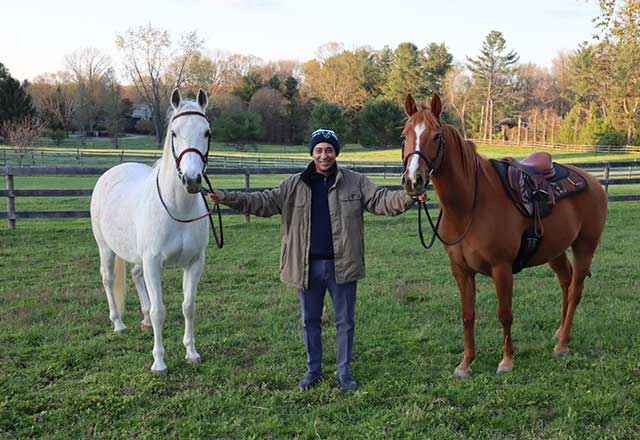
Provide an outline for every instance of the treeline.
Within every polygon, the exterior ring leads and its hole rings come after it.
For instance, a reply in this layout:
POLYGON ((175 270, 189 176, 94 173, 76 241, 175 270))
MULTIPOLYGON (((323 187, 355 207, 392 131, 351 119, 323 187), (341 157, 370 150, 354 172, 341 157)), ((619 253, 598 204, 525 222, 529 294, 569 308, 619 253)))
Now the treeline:
POLYGON ((519 62, 519 56, 498 30, 488 33, 478 54, 456 62, 443 41, 420 45, 405 41, 396 47, 346 49, 338 43, 328 43, 319 48, 314 59, 301 63, 287 60, 265 61, 254 56, 206 51, 197 32, 188 33, 173 42, 168 32, 149 25, 130 30, 115 37, 124 62, 123 86, 116 78, 111 60, 96 48, 81 49, 67 56, 64 72, 43 75, 21 86, 34 102, 29 114, 44 122, 52 133, 105 131, 112 136, 125 131, 151 132, 161 142, 171 88, 181 86, 184 95, 194 95, 201 86, 210 95, 210 111, 216 139, 227 142, 261 142, 291 144, 304 143, 311 129, 323 125, 334 127, 344 140, 374 147, 398 145, 404 120, 402 101, 408 92, 418 99, 428 100, 433 93, 440 93, 445 104, 444 118, 460 128, 467 137, 488 141, 499 139, 526 142, 597 144, 640 144, 640 1, 600 0, 601 12, 596 21, 596 39, 581 45, 571 52, 558 54, 550 68, 519 62), (135 104, 142 104, 150 119, 136 122, 131 116, 135 104))

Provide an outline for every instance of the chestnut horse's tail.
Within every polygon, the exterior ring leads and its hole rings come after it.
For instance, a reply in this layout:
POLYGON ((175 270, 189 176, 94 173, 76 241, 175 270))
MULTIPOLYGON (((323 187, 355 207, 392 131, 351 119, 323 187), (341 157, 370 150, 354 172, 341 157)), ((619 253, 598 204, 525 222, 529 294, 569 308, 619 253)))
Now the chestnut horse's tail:
POLYGON ((126 285, 126 271, 125 262, 120 257, 116 255, 115 260, 115 265, 114 298, 121 318, 123 314, 125 307, 126 285))

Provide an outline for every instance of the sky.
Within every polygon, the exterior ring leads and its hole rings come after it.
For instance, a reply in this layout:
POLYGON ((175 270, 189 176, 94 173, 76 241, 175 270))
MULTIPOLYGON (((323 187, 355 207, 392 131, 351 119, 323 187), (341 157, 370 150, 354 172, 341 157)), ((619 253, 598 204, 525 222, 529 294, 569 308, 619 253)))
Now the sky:
POLYGON ((303 62, 314 57, 318 47, 327 42, 340 42, 347 50, 366 45, 378 50, 387 45, 394 49, 399 43, 409 41, 424 49, 431 42, 444 43, 458 62, 477 55, 487 34, 493 30, 502 32, 509 48, 518 52, 521 62, 532 62, 547 68, 560 51, 575 50, 581 42, 590 40, 595 32, 592 20, 599 12, 596 0, 475 1, 469 0, 412 0, 370 1, 326 0, 315 1, 297 0, 114 0, 99 2, 83 0, 0 0, 0 14, 3 18, 0 28, 0 61, 20 80, 31 79, 40 74, 64 70, 64 56, 84 47, 95 47, 110 55, 116 68, 122 65, 114 42, 117 34, 150 23, 155 27, 168 30, 175 41, 184 32, 194 30, 204 39, 206 50, 255 55, 265 60, 295 59, 303 62))

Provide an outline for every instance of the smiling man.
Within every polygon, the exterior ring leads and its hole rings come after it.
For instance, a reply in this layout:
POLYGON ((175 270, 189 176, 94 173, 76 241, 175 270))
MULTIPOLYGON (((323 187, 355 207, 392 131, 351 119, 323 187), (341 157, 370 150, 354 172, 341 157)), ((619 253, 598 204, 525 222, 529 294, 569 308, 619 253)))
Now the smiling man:
POLYGON ((213 202, 220 202, 239 211, 265 217, 281 214, 281 250, 280 259, 281 281, 297 289, 302 311, 304 340, 307 356, 307 371, 299 383, 300 388, 307 388, 316 384, 322 376, 322 331, 321 320, 326 290, 330 293, 335 314, 337 347, 337 381, 344 390, 356 390, 358 385, 351 372, 351 363, 355 324, 355 310, 357 281, 365 276, 364 255, 364 231, 363 210, 380 215, 398 215, 409 209, 415 201, 402 190, 394 191, 379 187, 362 174, 338 166, 336 159, 340 152, 340 143, 335 132, 328 128, 320 128, 312 133, 309 148, 313 160, 303 172, 290 176, 274 189, 254 193, 223 191, 215 191, 209 195, 213 202))

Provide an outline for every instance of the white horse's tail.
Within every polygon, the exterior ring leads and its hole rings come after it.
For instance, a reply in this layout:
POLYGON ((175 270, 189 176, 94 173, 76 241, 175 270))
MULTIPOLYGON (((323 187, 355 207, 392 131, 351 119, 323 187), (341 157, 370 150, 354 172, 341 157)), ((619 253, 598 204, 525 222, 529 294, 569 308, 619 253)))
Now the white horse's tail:
POLYGON ((116 256, 115 259, 115 271, 114 294, 114 298, 121 318, 125 309, 126 283, 126 271, 125 262, 120 257, 116 256))

